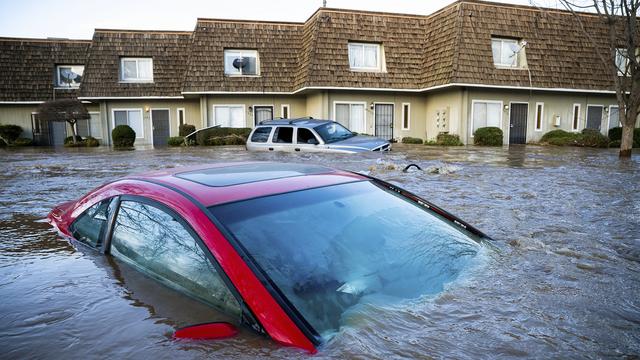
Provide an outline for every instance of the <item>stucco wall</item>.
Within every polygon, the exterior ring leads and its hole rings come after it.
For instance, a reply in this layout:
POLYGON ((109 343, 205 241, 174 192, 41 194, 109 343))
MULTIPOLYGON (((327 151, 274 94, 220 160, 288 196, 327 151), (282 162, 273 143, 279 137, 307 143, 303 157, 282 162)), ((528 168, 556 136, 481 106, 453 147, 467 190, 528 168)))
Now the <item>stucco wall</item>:
MULTIPOLYGON (((36 112, 38 104, 0 104, 0 124, 7 125, 9 124, 21 126, 23 130, 21 137, 33 138, 33 131, 32 127, 31 114, 36 112)), ((89 112, 95 112, 99 111, 98 105, 90 104, 85 104, 85 106, 89 112)), ((69 136, 71 133, 70 126, 67 126, 69 136)))
POLYGON ((213 110, 214 105, 243 105, 245 113, 245 127, 254 127, 254 115, 252 109, 255 106, 273 106, 274 110, 274 117, 282 117, 282 105, 289 105, 289 118, 302 117, 307 115, 307 100, 305 96, 277 96, 263 95, 245 96, 223 95, 211 95, 206 96, 207 118, 205 123, 198 127, 198 128, 207 126, 207 122, 213 124, 214 111, 213 110))

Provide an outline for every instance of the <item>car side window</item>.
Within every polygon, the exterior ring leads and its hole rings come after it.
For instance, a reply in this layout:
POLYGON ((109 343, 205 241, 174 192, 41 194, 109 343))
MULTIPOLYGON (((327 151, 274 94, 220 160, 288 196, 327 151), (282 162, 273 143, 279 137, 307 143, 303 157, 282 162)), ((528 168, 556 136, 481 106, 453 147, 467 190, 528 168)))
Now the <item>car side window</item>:
POLYGON ((273 142, 276 143, 292 143, 293 137, 293 128, 291 127, 276 127, 276 129, 273 136, 273 142))
POLYGON ((271 133, 272 127, 258 127, 254 132, 251 138, 252 143, 253 142, 264 143, 268 141, 270 133, 271 133))
POLYGON ((137 201, 123 200, 117 215, 111 241, 111 252, 113 256, 131 264, 168 286, 239 318, 241 314, 240 305, 190 231, 172 215, 158 207, 137 201))
POLYGON ((297 143, 300 144, 318 144, 317 138, 315 136, 312 132, 311 130, 304 128, 298 128, 297 133, 297 143))
POLYGON ((110 204, 112 199, 107 199, 92 206, 80 215, 73 223, 70 227, 71 232, 74 238, 93 247, 99 247, 101 244, 102 238, 107 226, 109 215, 110 204))

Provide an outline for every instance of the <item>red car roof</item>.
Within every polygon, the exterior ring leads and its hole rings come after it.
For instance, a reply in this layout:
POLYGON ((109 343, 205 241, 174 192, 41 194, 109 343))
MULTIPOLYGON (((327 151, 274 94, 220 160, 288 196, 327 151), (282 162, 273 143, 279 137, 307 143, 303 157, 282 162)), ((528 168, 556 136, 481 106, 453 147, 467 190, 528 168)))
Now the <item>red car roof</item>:
POLYGON ((124 179, 134 179, 147 181, 166 186, 187 194, 207 207, 229 202, 237 201, 269 195, 363 180, 368 178, 352 173, 316 165, 294 164, 266 162, 241 162, 239 163, 224 163, 172 168, 128 176, 124 179))

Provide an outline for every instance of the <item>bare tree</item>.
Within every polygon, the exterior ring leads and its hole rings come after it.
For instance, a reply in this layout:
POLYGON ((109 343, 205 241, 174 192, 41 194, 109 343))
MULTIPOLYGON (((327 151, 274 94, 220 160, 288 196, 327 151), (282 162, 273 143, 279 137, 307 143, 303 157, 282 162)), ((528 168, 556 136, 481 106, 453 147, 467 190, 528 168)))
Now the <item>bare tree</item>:
POLYGON ((598 52, 598 56, 614 83, 622 128, 622 135, 619 156, 623 158, 630 157, 632 152, 634 127, 640 110, 640 55, 638 51, 640 44, 640 28, 639 24, 640 6, 640 0, 560 0, 561 4, 572 13, 585 36, 595 49, 602 48, 602 42, 595 39, 599 35, 587 30, 588 28, 584 23, 584 16, 577 13, 584 11, 595 13, 606 28, 608 48, 598 52))
POLYGON ((90 119, 90 115, 83 104, 78 99, 62 99, 60 100, 55 100, 46 102, 40 105, 37 110, 39 117, 45 121, 65 121, 71 125, 73 136, 73 143, 76 144, 77 140, 76 124, 78 120, 90 119))

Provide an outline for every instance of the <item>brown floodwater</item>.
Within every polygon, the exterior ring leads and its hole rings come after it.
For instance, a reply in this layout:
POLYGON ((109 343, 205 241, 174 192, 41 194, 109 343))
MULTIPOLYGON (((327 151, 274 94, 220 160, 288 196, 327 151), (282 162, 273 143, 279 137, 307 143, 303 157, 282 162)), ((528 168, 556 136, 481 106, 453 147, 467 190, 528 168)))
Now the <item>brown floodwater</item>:
POLYGON ((226 319, 223 315, 147 279, 125 265, 59 237, 44 220, 49 210, 59 203, 76 198, 103 183, 131 173, 201 163, 247 160, 261 160, 315 163, 372 174, 409 190, 456 214, 494 238, 495 248, 485 252, 481 262, 467 269, 440 293, 401 305, 371 305, 327 343, 314 358, 528 358, 602 358, 640 355, 640 157, 620 162, 615 150, 538 147, 484 148, 476 147, 444 148, 396 145, 393 152, 354 155, 250 153, 238 147, 119 151, 107 149, 0 149, 0 358, 203 358, 308 357, 298 350, 281 346, 244 328, 238 337, 221 341, 179 342, 171 339, 174 328, 193 323, 226 319), (400 172, 407 163, 418 163, 424 171, 400 172))

